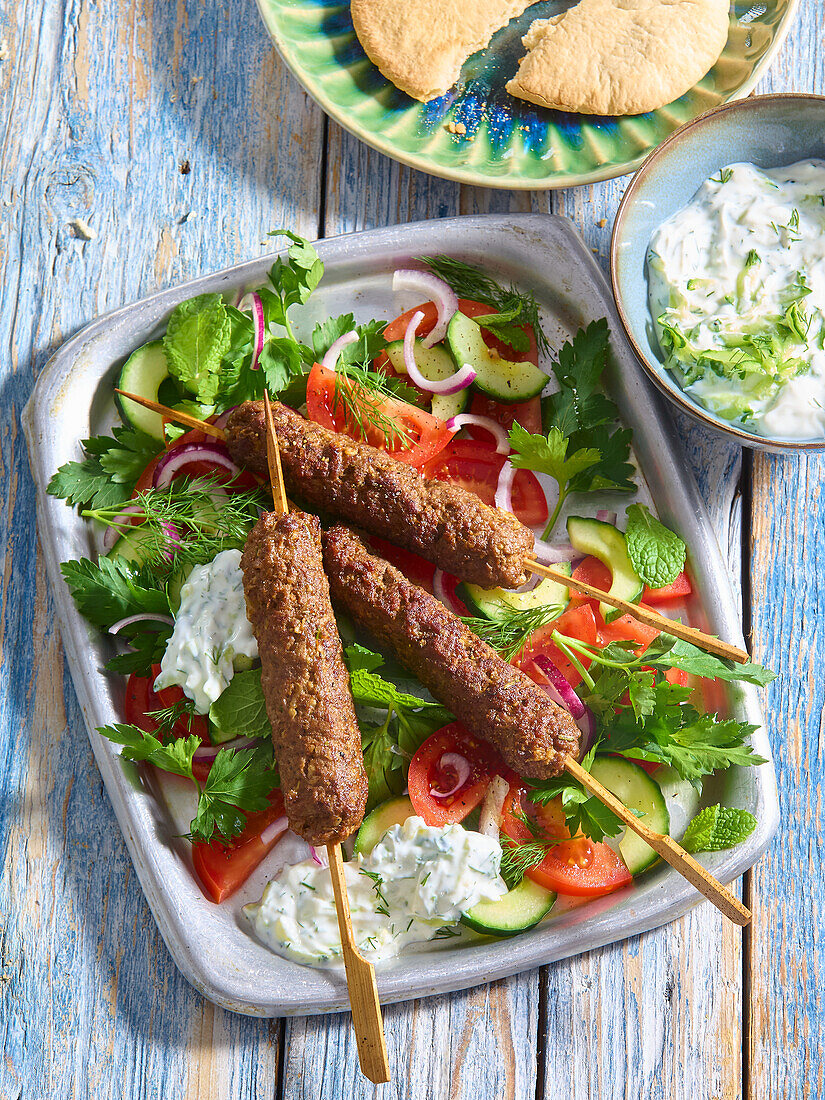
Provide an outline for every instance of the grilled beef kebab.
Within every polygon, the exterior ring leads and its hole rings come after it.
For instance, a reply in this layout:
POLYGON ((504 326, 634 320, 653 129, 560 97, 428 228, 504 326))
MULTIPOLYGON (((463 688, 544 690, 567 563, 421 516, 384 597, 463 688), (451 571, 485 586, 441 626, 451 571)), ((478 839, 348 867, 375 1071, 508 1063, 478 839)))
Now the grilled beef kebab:
POLYGON ((520 670, 505 661, 435 598, 408 580, 398 569, 369 553, 359 536, 344 526, 334 526, 323 535, 324 564, 334 602, 344 608, 358 625, 376 637, 466 726, 497 749, 507 764, 525 778, 545 779, 563 772, 566 758, 578 752, 580 732, 571 716, 520 670))
MULTIPOLYGON (((510 513, 486 506, 476 495, 455 485, 425 478, 415 469, 399 461, 386 452, 315 424, 282 404, 273 401, 272 411, 287 488, 310 506, 404 547, 467 581, 483 587, 517 587, 526 581, 525 560, 534 547, 534 534, 510 513)), ((230 415, 226 423, 227 445, 234 460, 258 473, 267 475, 266 435, 263 402, 257 401, 241 404, 230 415)))
POLYGON ((362 744, 322 559, 321 527, 317 517, 296 510, 286 514, 264 513, 249 535, 241 562, 247 611, 258 645, 262 669, 262 684, 290 827, 313 846, 340 843, 360 827, 366 805, 368 783, 363 763, 362 744))

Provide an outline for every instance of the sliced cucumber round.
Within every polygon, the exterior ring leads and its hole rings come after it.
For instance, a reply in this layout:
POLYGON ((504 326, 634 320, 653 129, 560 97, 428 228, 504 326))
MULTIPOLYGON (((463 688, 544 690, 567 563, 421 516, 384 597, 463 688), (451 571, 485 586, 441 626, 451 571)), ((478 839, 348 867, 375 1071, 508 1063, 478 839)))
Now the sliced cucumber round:
MULTIPOLYGON (((162 342, 158 340, 146 344, 133 353, 122 368, 118 381, 118 388, 158 402, 160 388, 169 376, 167 361, 162 342)), ((116 401, 121 417, 125 423, 144 432, 157 440, 164 441, 162 416, 116 394, 116 401)))
POLYGON ((403 796, 398 798, 389 800, 376 807, 364 820, 358 832, 355 843, 355 854, 360 855, 368 855, 390 827, 396 824, 402 824, 410 817, 416 814, 409 797, 403 796))
MULTIPOLYGON (((558 607, 558 615, 563 612, 569 601, 569 589, 560 583, 548 578, 540 582, 535 588, 528 592, 516 592, 502 588, 486 589, 465 582, 460 585, 456 593, 475 614, 497 621, 503 621, 515 612, 527 611, 545 607, 558 607)), ((562 563, 554 567, 570 577, 572 571, 570 563, 562 563)))
MULTIPOLYGON (((414 356, 416 364, 422 375, 429 381, 439 381, 448 378, 456 372, 456 366, 450 354, 442 347, 438 345, 431 348, 425 347, 422 341, 416 340, 414 344, 414 356)), ((454 394, 432 395, 431 411, 433 415, 446 420, 464 411, 469 399, 469 388, 454 394)), ((388 344, 385 351, 395 372, 399 374, 408 374, 404 358, 404 341, 395 341, 388 344)))
POLYGON ((109 557, 119 557, 142 565, 150 555, 150 551, 157 550, 157 537, 155 532, 145 525, 139 525, 130 529, 119 538, 107 555, 109 557))
MULTIPOLYGON (((644 815, 642 819, 649 828, 663 835, 669 835, 670 817, 665 799, 659 786, 643 768, 625 759, 609 757, 597 757, 591 769, 591 775, 610 791, 628 808, 639 811, 644 815)), ((636 874, 646 869, 658 858, 657 853, 631 830, 626 829, 617 846, 620 855, 631 873, 636 874)))
MULTIPOLYGON (((644 584, 635 571, 628 555, 625 535, 611 524, 590 518, 572 516, 567 519, 568 538, 575 549, 586 555, 595 556, 611 570, 612 581, 608 594, 629 602, 637 602, 644 590, 644 584)), ((622 615, 623 611, 601 602, 599 609, 605 621, 609 623, 622 615)))
POLYGON ((446 341, 456 365, 452 369, 468 364, 476 370, 475 388, 500 402, 513 403, 525 401, 541 393, 548 380, 547 375, 533 363, 525 361, 514 362, 497 357, 485 344, 480 326, 473 320, 459 312, 454 315, 448 327, 446 341))
POLYGON ((551 910, 557 895, 525 877, 519 885, 496 901, 484 900, 462 915, 461 922, 480 933, 502 937, 513 935, 533 927, 551 910))

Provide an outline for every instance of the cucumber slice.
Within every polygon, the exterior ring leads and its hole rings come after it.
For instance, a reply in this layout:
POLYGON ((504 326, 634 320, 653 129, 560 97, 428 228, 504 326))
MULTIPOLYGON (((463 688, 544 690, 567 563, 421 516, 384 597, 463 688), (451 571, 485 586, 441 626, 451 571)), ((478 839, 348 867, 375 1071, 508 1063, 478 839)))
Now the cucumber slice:
MULTIPOLYGON (((144 345, 132 354, 122 368, 118 381, 118 388, 158 402, 160 387, 169 376, 167 360, 160 340, 144 345)), ((121 417, 125 423, 144 432, 153 438, 165 443, 162 416, 116 394, 116 401, 121 417)))
POLYGON ((474 387, 500 402, 509 403, 522 402, 541 393, 548 380, 547 376, 540 368, 529 362, 513 362, 494 356, 484 342, 481 328, 476 322, 459 312, 454 315, 448 327, 446 340, 455 363, 459 368, 467 363, 477 371, 474 387))
POLYGON ((496 901, 484 900, 462 915, 461 922, 480 933, 502 937, 513 935, 533 927, 551 910, 557 895, 525 877, 519 885, 496 901))
MULTIPOLYGON (((456 366, 450 354, 442 347, 438 345, 427 349, 420 340, 416 340, 414 346, 414 355, 416 364, 425 378, 431 381, 440 381, 456 373, 456 366)), ((464 411, 469 399, 469 387, 455 394, 449 395, 432 395, 431 411, 433 415, 446 420, 464 411)), ((399 374, 408 374, 404 358, 404 341, 394 341, 387 345, 385 351, 394 370, 399 374)))
POLYGON ((142 525, 133 528, 120 537, 106 556, 111 557, 120 557, 139 564, 144 563, 148 556, 147 550, 157 548, 157 539, 155 533, 149 530, 148 526, 142 525))
POLYGON ((402 824, 410 817, 416 814, 409 797, 403 796, 399 798, 389 800, 376 807, 364 820, 358 832, 355 843, 355 855, 368 855, 390 827, 396 824, 402 824))
MULTIPOLYGON (((625 759, 608 757, 597 757, 591 769, 591 774, 629 808, 642 811, 645 824, 655 831, 669 836, 670 816, 665 799, 659 786, 644 769, 625 759)), ((618 845, 618 851, 631 873, 636 874, 650 866, 658 857, 655 851, 630 830, 626 829, 618 845)))
MULTIPOLYGON (((532 591, 520 593, 502 588, 486 589, 467 583, 460 585, 456 593, 474 613, 495 621, 501 621, 508 617, 511 613, 555 606, 559 607, 559 616, 569 603, 569 589, 560 583, 547 578, 540 582, 532 591)), ((570 563, 562 563, 554 567, 570 577, 572 571, 570 563)))
MULTIPOLYGON (((611 571, 612 581, 609 591, 610 595, 631 602, 638 601, 644 590, 644 584, 634 570, 627 551, 625 535, 611 524, 585 517, 572 516, 567 519, 567 530, 570 543, 581 553, 594 556, 603 562, 611 571)), ((610 622, 621 616, 624 612, 605 603, 601 603, 599 609, 605 621, 610 622)))

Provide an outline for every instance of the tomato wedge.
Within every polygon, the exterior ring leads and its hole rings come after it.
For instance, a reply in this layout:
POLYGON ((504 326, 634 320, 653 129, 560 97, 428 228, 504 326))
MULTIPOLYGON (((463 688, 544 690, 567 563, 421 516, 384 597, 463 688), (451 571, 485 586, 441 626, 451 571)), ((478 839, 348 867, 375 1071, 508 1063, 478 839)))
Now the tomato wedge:
POLYGON ((542 862, 526 871, 526 876, 548 890, 572 896, 595 897, 607 894, 629 884, 633 878, 621 859, 607 844, 595 842, 585 837, 569 838, 564 825, 564 814, 557 799, 543 807, 530 802, 524 786, 516 784, 511 787, 505 800, 502 817, 502 828, 505 834, 518 842, 544 837, 550 842, 565 837, 549 847, 542 862), (529 819, 531 826, 526 825, 525 818, 529 819))
POLYGON ((193 844, 193 861, 196 873, 207 896, 217 903, 222 902, 239 888, 279 840, 288 827, 282 792, 278 789, 270 793, 270 805, 268 809, 248 814, 244 831, 236 838, 225 844, 218 841, 193 844), (277 822, 281 828, 272 828, 277 822))
MULTIPOLYGON (((490 418, 509 430, 517 422, 533 435, 542 431, 541 399, 537 396, 520 403, 502 404, 483 394, 476 394, 471 401, 469 413, 490 418)), ((489 434, 482 429, 470 424, 466 429, 473 438, 489 438, 489 434)))
MULTIPOLYGON (((180 687, 171 687, 155 693, 153 686, 155 679, 160 672, 160 664, 154 664, 151 677, 140 676, 133 672, 128 678, 125 696, 124 709, 126 722, 150 733, 154 733, 158 727, 156 722, 148 716, 150 712, 165 709, 175 705, 185 697, 180 687)), ((208 725, 206 717, 201 715, 188 716, 184 715, 174 725, 172 735, 176 738, 193 734, 203 741, 208 738, 208 725)))
POLYGON ((684 569, 671 584, 658 588, 646 587, 642 598, 644 602, 656 605, 669 602, 683 598, 692 594, 692 585, 684 569))
POLYGON ((502 773, 506 767, 495 749, 475 736, 459 723, 455 722, 433 733, 420 747, 414 755, 410 764, 408 778, 408 793, 415 811, 428 825, 439 826, 460 822, 480 803, 493 775, 502 773))
MULTIPOLYGON (((413 315, 421 311, 424 315, 416 331, 417 338, 421 339, 431 332, 437 320, 437 308, 433 302, 425 302, 406 311, 388 323, 383 334, 386 341, 391 342, 403 339, 413 315)), ((497 352, 502 358, 512 361, 529 361, 538 366, 538 354, 535 335, 531 326, 523 324, 522 329, 528 336, 530 345, 527 351, 519 352, 503 342, 486 329, 482 329, 483 338, 486 345, 497 352)), ((459 298, 459 309, 464 315, 473 318, 497 312, 492 307, 479 301, 459 298)))
MULTIPOLYGON (((420 466, 444 448, 455 433, 449 429, 444 421, 413 405, 391 397, 377 399, 367 393, 363 399, 377 417, 391 421, 398 434, 389 442, 385 431, 366 422, 362 428, 355 420, 352 413, 336 391, 336 372, 316 363, 310 372, 307 388, 307 410, 309 419, 327 428, 367 442, 387 451, 400 461, 412 466, 420 466), (407 437, 402 442, 401 433, 407 437)), ((357 399, 357 383, 346 383, 357 399)))
MULTIPOLYGON (((189 478, 215 476, 224 487, 241 490, 252 488, 260 482, 249 471, 243 470, 233 478, 224 467, 215 465, 205 460, 195 459, 179 469, 175 474, 176 478, 185 476, 189 478)), ((180 447, 195 443, 216 444, 214 439, 198 429, 193 429, 179 437, 151 461, 143 470, 134 487, 133 496, 152 487, 155 470, 159 463, 166 455, 180 447)))
MULTIPOLYGON (((593 645, 598 643, 597 619, 589 602, 569 607, 559 618, 534 632, 518 659, 516 663, 521 667, 528 666, 536 655, 542 655, 551 659, 574 689, 581 681, 581 676, 577 668, 555 644, 552 640, 552 633, 557 630, 562 634, 593 645)), ((587 658, 580 658, 585 669, 590 663, 587 658)))
MULTIPOLYGON (((422 470, 426 477, 457 484, 474 493, 487 505, 493 506, 499 475, 506 457, 496 453, 494 445, 486 441, 462 439, 452 441, 437 455, 426 463, 422 470)), ((538 480, 532 472, 527 470, 518 470, 514 478, 512 497, 514 513, 521 522, 529 527, 538 527, 546 523, 548 516, 547 500, 538 480)))

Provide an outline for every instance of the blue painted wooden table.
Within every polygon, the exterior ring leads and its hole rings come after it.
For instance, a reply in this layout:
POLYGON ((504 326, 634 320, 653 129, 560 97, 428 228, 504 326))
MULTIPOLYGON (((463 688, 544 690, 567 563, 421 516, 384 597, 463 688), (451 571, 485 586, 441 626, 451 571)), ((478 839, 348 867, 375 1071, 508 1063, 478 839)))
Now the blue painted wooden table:
MULTIPOLYGON (((33 493, 18 417, 35 377, 55 347, 94 316, 161 287, 267 251, 266 230, 285 224, 314 237, 395 222, 481 211, 548 210, 571 216, 602 261, 624 180, 556 194, 517 195, 466 188, 409 171, 374 153, 327 121, 279 63, 262 29, 253 1, 19 0, 0 7, 0 316, 2 536, 5 552, 0 599, 0 843, 4 866, 0 883, 0 1100, 139 1098, 356 1098, 376 1091, 360 1078, 348 1016, 265 1022, 234 1016, 205 1003, 179 976, 150 917, 96 769, 63 658, 37 545, 33 493)), ((707 903, 673 925, 630 941, 470 992, 392 1007, 384 1014, 394 1082, 380 1091, 388 1098, 545 1098, 805 1098, 823 1096, 823 1018, 819 993, 825 959, 819 906, 825 890, 821 860, 825 627, 825 458, 744 457, 680 419, 676 426, 742 588, 742 608, 756 657, 781 672, 769 698, 768 718, 780 783, 784 825, 771 850, 741 885, 755 919, 745 934, 727 925, 707 903)), ((825 0, 804 0, 797 21, 761 90, 823 91, 825 0)))

